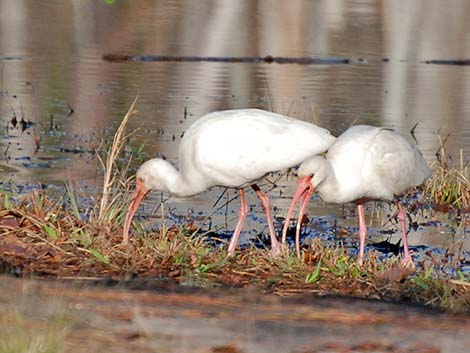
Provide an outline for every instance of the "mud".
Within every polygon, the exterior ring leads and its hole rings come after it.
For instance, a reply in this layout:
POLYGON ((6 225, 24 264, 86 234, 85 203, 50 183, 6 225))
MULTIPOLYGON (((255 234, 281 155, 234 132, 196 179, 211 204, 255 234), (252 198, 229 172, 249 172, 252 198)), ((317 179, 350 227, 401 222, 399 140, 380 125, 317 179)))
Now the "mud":
POLYGON ((286 298, 259 294, 249 289, 233 291, 219 289, 209 291, 154 282, 151 289, 143 290, 127 289, 120 284, 110 286, 90 285, 89 281, 51 281, 21 280, 3 276, 0 281, 0 317, 11 311, 22 313, 31 327, 41 321, 43 325, 55 315, 65 315, 68 328, 65 338, 66 352, 96 352, 104 348, 108 352, 195 352, 299 352, 466 352, 470 341, 470 318, 462 316, 454 316, 414 306, 348 298, 303 296, 286 298))

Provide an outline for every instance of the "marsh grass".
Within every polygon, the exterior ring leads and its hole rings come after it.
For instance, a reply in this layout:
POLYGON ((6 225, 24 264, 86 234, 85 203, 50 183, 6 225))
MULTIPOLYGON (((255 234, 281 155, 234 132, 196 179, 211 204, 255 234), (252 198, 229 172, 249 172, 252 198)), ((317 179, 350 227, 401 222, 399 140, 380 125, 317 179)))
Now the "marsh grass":
POLYGON ((67 330, 67 326, 62 317, 53 317, 45 322, 41 323, 34 322, 30 320, 26 320, 22 314, 8 310, 0 315, 0 324, 2 328, 0 331, 0 353, 58 353, 64 351, 65 343, 65 337, 67 330))
POLYGON ((302 259, 298 259, 292 252, 276 258, 272 257, 267 249, 251 247, 239 250, 234 258, 227 258, 226 246, 216 247, 210 244, 205 237, 194 233, 196 225, 192 222, 186 227, 171 226, 164 234, 160 231, 144 231, 139 226, 128 247, 123 247, 112 226, 84 221, 76 217, 72 211, 53 202, 43 195, 37 193, 23 198, 9 209, 0 209, 0 260, 24 275, 33 273, 37 276, 51 276, 61 278, 111 278, 123 280, 135 277, 144 278, 164 278, 187 285, 220 286, 235 288, 253 286, 262 291, 284 296, 301 293, 334 294, 392 300, 403 300, 460 312, 468 312, 470 308, 470 295, 469 278, 462 275, 455 279, 438 277, 431 267, 416 273, 411 273, 401 267, 398 260, 379 261, 372 251, 363 267, 358 266, 356 257, 351 257, 340 247, 326 247, 319 240, 313 241, 304 250, 302 259), (32 197, 40 199, 42 207, 38 210, 39 201, 31 201, 32 197))
POLYGON ((157 231, 147 231, 138 221, 134 221, 134 233, 128 246, 121 245, 122 222, 129 198, 131 178, 126 177, 130 161, 122 163, 126 138, 125 126, 135 107, 135 99, 118 130, 117 136, 101 158, 104 174, 103 197, 95 199, 95 210, 85 214, 80 208, 73 185, 68 184, 63 199, 52 200, 43 189, 20 197, 12 184, 5 185, 0 191, 0 265, 10 271, 22 275, 51 276, 61 278, 111 278, 123 280, 135 277, 144 278, 165 278, 180 283, 194 285, 236 287, 254 286, 261 291, 285 296, 301 293, 333 294, 393 300, 403 300, 461 312, 470 312, 469 278, 464 276, 455 279, 438 277, 431 267, 413 274, 401 267, 398 260, 382 262, 371 252, 362 268, 357 263, 357 259, 348 255, 342 247, 327 247, 317 240, 312 242, 304 249, 302 258, 298 259, 292 251, 274 259, 267 250, 254 247, 240 249, 234 258, 227 258, 226 246, 214 247, 200 230, 197 220, 189 220, 186 226, 163 228, 157 231))
POLYGON ((125 203, 123 197, 126 193, 122 189, 127 190, 130 183, 126 177, 132 158, 127 158, 127 163, 121 166, 117 163, 119 156, 122 155, 126 142, 131 135, 126 135, 126 126, 129 119, 134 112, 138 97, 136 97, 121 122, 114 136, 111 146, 105 149, 105 157, 101 157, 99 152, 96 154, 101 164, 104 173, 102 193, 96 217, 97 222, 103 224, 108 224, 119 218, 120 213, 122 216, 123 206, 125 203))
POLYGON ((424 193, 434 204, 442 206, 450 206, 467 209, 470 208, 470 168, 467 162, 464 161, 463 151, 460 150, 458 165, 452 166, 450 162, 450 156, 447 152, 445 146, 448 137, 444 138, 438 135, 440 147, 436 154, 436 160, 432 163, 433 175, 428 179, 424 185, 424 193))

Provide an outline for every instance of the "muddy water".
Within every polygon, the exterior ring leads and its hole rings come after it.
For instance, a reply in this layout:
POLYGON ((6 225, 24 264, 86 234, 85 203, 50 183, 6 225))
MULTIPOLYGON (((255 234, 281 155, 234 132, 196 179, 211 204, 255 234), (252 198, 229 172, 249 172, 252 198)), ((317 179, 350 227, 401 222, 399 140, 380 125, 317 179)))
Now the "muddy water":
MULTIPOLYGON (((102 139, 109 140, 134 97, 139 94, 138 111, 128 124, 135 133, 133 143, 138 148, 144 141, 143 159, 162 153, 175 161, 182 134, 189 125, 205 113, 221 109, 256 107, 288 114, 294 118, 315 121, 338 135, 355 122, 392 127, 406 134, 417 123, 415 137, 427 160, 431 163, 440 144, 435 134, 450 135, 446 147, 456 164, 462 148, 464 157, 470 153, 470 66, 455 64, 452 59, 470 59, 468 5, 466 0, 413 2, 405 1, 366 2, 316 1, 189 1, 63 1, 0 0, 0 123, 4 128, 0 129, 0 175, 3 180, 12 179, 20 184, 33 185, 39 182, 59 186, 68 179, 86 191, 99 185, 101 175, 92 151, 102 139), (314 57, 328 59, 319 64, 306 65, 267 63, 195 62, 110 62, 102 59, 104 54, 236 57, 314 57), (438 64, 426 61, 448 59, 438 64)), ((465 222, 458 227, 445 215, 432 215, 430 219, 418 218, 423 225, 410 236, 413 245, 425 244, 434 248, 470 248, 465 222)), ((337 206, 326 206, 317 201, 309 212, 314 222, 311 226, 313 234, 337 234, 338 224, 356 235, 354 215, 337 206)), ((189 213, 204 218, 222 190, 215 190, 188 200, 168 200, 166 208, 171 222, 183 218, 189 213)), ((276 216, 283 217, 294 182, 292 178, 281 178, 273 192, 276 216)), ((380 233, 390 211, 387 207, 377 209, 372 203, 368 213, 374 242, 391 238, 380 233)), ((238 205, 237 200, 212 217, 212 224, 233 230, 238 205)), ((249 194, 254 213, 247 227, 247 237, 253 237, 266 227, 254 196, 249 194)), ((150 213, 159 198, 157 194, 143 210, 150 213)), ((396 225, 389 224, 384 228, 396 230, 396 225)))

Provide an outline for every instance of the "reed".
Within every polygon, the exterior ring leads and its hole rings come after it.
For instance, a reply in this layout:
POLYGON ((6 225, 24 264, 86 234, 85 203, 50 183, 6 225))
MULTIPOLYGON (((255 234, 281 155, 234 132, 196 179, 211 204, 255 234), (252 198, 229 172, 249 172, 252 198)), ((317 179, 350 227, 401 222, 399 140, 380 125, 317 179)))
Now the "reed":
POLYGON ((50 317, 47 323, 40 324, 36 322, 31 325, 31 320, 27 320, 22 314, 12 311, 3 312, 0 318, 0 324, 2 328, 0 331, 0 353, 56 353, 63 352, 65 347, 65 337, 68 326, 62 317, 50 317))
MULTIPOLYGON (((104 171, 104 176, 102 194, 97 218, 98 222, 108 222, 116 217, 120 210, 119 203, 121 200, 120 194, 116 195, 113 195, 113 188, 129 184, 126 179, 125 181, 118 177, 124 173, 118 169, 116 161, 118 157, 122 152, 126 141, 130 135, 125 135, 125 131, 127 123, 134 110, 138 97, 136 97, 121 122, 114 136, 112 144, 107 151, 105 162, 98 153, 97 155, 104 171)), ((124 171, 126 172, 131 161, 130 159, 124 171)))
POLYGON ((425 197, 429 198, 432 203, 443 206, 449 205, 458 208, 464 208, 468 209, 470 206, 470 168, 467 161, 464 160, 463 152, 460 148, 459 160, 457 165, 451 165, 450 160, 450 156, 447 152, 445 146, 448 137, 444 139, 438 134, 440 146, 436 154, 436 160, 432 163, 433 175, 425 182, 423 190, 425 197))

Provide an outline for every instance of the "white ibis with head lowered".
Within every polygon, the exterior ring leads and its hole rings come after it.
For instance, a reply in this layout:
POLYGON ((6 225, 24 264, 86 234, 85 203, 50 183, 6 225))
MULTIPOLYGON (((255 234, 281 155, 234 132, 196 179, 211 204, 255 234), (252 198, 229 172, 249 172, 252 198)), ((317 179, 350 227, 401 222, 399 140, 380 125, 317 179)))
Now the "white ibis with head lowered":
POLYGON ((279 253, 280 245, 276 237, 268 198, 255 183, 268 173, 285 169, 297 165, 310 156, 324 152, 336 139, 325 129, 304 121, 292 119, 286 116, 256 109, 238 109, 210 113, 200 118, 189 127, 182 139, 179 149, 179 171, 168 161, 158 158, 150 159, 140 166, 136 175, 136 188, 133 199, 130 203, 124 225, 123 244, 128 243, 130 225, 141 201, 150 190, 162 191, 178 197, 186 197, 195 195, 215 186, 229 187, 239 189, 241 202, 238 221, 228 248, 228 254, 233 255, 248 211, 244 188, 250 184, 263 204, 266 213, 273 253, 279 253))
POLYGON ((300 200, 301 205, 296 230, 296 245, 297 255, 300 256, 300 230, 302 218, 311 195, 316 191, 325 202, 337 203, 356 202, 358 211, 360 244, 359 259, 361 265, 364 259, 365 241, 367 230, 365 220, 363 203, 369 200, 378 200, 395 201, 398 207, 398 216, 401 226, 404 248, 404 264, 414 266, 408 247, 405 221, 406 213, 398 197, 412 187, 421 185, 432 173, 421 153, 415 145, 399 134, 388 129, 364 125, 358 125, 350 128, 336 139, 329 149, 325 158, 314 156, 307 159, 300 165, 298 172, 299 184, 289 209, 283 231, 282 242, 285 243, 289 221, 296 202, 300 200))

